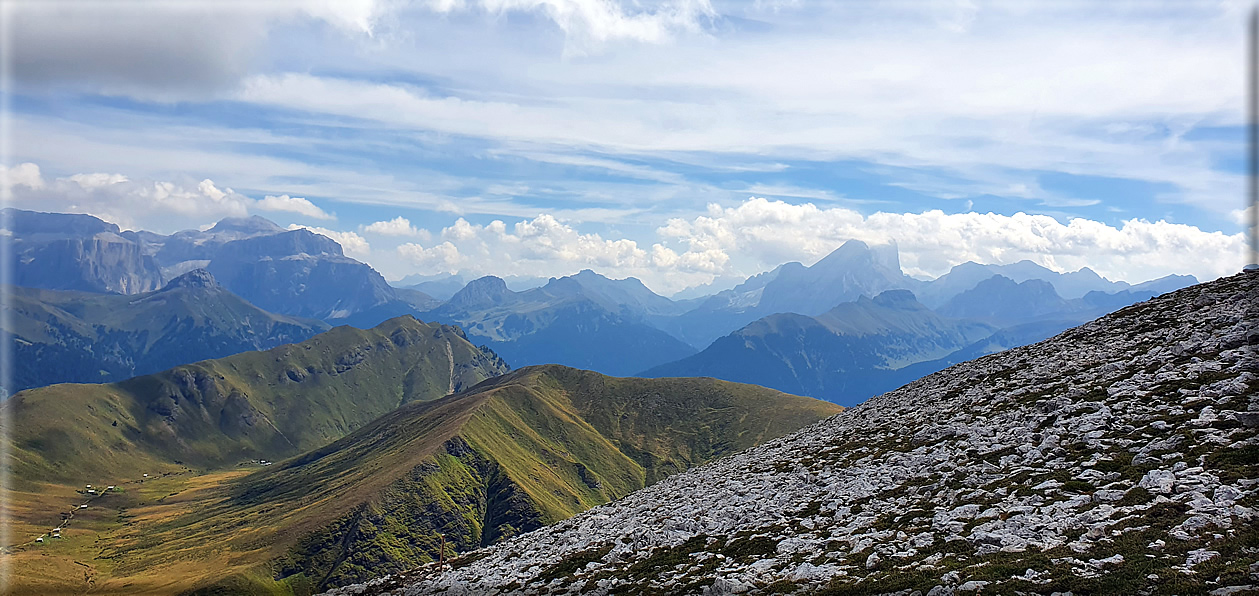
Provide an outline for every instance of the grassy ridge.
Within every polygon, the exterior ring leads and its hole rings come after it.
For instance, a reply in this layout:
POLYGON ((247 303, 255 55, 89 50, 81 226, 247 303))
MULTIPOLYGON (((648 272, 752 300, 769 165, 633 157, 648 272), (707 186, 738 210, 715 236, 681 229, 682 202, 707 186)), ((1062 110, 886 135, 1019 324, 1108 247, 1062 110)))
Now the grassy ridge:
POLYGON ((94 593, 303 594, 421 564, 438 556, 443 535, 451 555, 551 523, 625 495, 668 474, 756 444, 838 411, 834 405, 767 389, 708 379, 620 379, 558 366, 532 367, 486 380, 504 367, 499 359, 466 343, 458 329, 399 317, 366 332, 342 326, 300 344, 188 365, 110 385, 58 385, 20 393, 10 400, 12 469, 17 487, 30 497, 23 527, 38 528, 54 522, 37 497, 74 485, 137 482, 137 489, 101 500, 118 508, 112 514, 95 514, 93 555, 71 541, 19 546, 19 585, 31 593, 81 592, 80 566, 91 569, 94 593), (238 463, 261 458, 283 461, 248 473, 238 463), (32 549, 66 552, 51 559, 26 556, 32 549))
POLYGON ((149 524, 141 536, 116 544, 118 555, 130 564, 114 568, 121 577, 149 568, 231 554, 232 573, 190 574, 185 587, 208 593, 307 593, 400 570, 435 559, 444 535, 450 556, 556 521, 625 495, 667 474, 778 436, 839 410, 835 405, 760 388, 707 379, 619 379, 558 366, 525 368, 436 401, 409 403, 330 444, 243 477, 234 478, 204 496, 196 509, 149 524))
POLYGON ((505 364, 467 342, 457 328, 398 317, 367 331, 342 326, 298 344, 177 367, 163 372, 105 385, 57 385, 20 392, 0 407, 8 408, 13 427, 6 429, 12 455, 11 470, 18 481, 74 481, 87 474, 107 473, 125 477, 186 467, 217 469, 251 459, 277 460, 326 445, 407 402, 431 400, 504 371, 505 364))
POLYGON ((286 528, 285 537, 309 528, 274 564, 277 576, 298 591, 360 581, 434 559, 444 534, 451 555, 556 521, 626 495, 663 476, 786 433, 840 410, 831 404, 762 388, 706 379, 620 379, 554 365, 526 368, 485 382, 463 394, 402 408, 325 448, 285 463, 280 470, 258 473, 242 480, 220 511, 198 523, 215 523, 213 519, 256 519, 263 525, 286 528))

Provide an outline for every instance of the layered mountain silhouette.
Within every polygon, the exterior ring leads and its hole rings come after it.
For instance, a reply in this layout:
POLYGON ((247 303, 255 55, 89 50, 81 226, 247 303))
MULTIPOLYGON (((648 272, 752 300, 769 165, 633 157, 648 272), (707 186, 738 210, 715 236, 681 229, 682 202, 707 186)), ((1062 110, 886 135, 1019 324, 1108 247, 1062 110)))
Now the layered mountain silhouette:
POLYGON ((555 363, 596 370, 610 374, 628 374, 695 353, 694 349, 648 322, 650 316, 677 313, 676 304, 651 292, 636 279, 611 280, 588 270, 576 275, 553 279, 544 286, 520 292, 511 291, 501 278, 490 276, 471 281, 441 307, 420 316, 461 325, 475 341, 484 342, 514 366, 555 363))
POLYGON ((14 391, 62 382, 89 383, 108 382, 163 370, 173 366, 301 341, 330 328, 323 322, 267 313, 220 286, 209 272, 199 268, 174 279, 160 290, 132 295, 124 295, 8 287, 7 312, 2 322, 13 340, 14 360, 12 387, 14 391))
POLYGON ((776 314, 758 320, 719 340, 694 356, 644 371, 643 377, 706 376, 751 383, 846 404, 858 403, 874 394, 894 388, 885 386, 890 381, 886 372, 920 362, 936 360, 993 334, 996 328, 983 323, 940 316, 919 303, 908 290, 888 290, 871 299, 864 297, 839 305, 815 318, 796 314, 776 314))
POLYGON ((1032 262, 1026 260, 1006 265, 986 265, 970 262, 954 266, 947 274, 921 285, 915 291, 922 302, 932 308, 940 307, 954 297, 975 287, 978 283, 998 275, 1019 283, 1034 280, 1046 282, 1052 286, 1056 294, 1066 300, 1081 298, 1092 292, 1108 294, 1130 291, 1136 294, 1148 293, 1153 296, 1183 288, 1197 283, 1196 277, 1185 275, 1171 275, 1133 285, 1123 281, 1110 281, 1086 267, 1074 272, 1059 273, 1032 262))
POLYGON ((18 263, 14 282, 21 286, 49 289, 65 289, 124 294, 135 294, 160 288, 165 281, 199 267, 210 271, 225 288, 259 307, 275 313, 368 327, 394 316, 432 308, 438 302, 418 291, 394 289, 370 266, 345 256, 339 243, 304 229, 286 230, 261 217, 224 219, 206 231, 186 230, 167 236, 146 232, 120 232, 117 226, 90 216, 35 212, 10 209, 7 213, 18 263))
POLYGON ((694 309, 671 321, 663 322, 661 326, 698 349, 706 347, 715 339, 762 317, 777 313, 793 313, 808 316, 820 314, 843 302, 854 300, 861 296, 872 297, 887 289, 911 289, 917 282, 901 272, 895 245, 888 245, 872 248, 859 240, 849 240, 815 264, 807 267, 797 262, 786 263, 769 272, 754 276, 732 289, 721 292, 701 301, 694 309))
MULTIPOLYGON (((687 358, 757 321, 782 314, 816 318, 839 305, 893 290, 910 290, 925 305, 947 318, 964 319, 998 328, 1034 329, 1033 333, 1013 330, 988 347, 1065 328, 1115 309, 1194 282, 1191 276, 1171 276, 1136 285, 1106 280, 1087 268, 1064 275, 1027 261, 1006 265, 961 264, 929 283, 906 276, 901 270, 895 245, 871 246, 853 239, 810 266, 790 262, 707 298, 674 301, 656 294, 635 278, 612 280, 589 270, 550 280, 536 288, 530 280, 483 277, 456 288, 462 276, 411 276, 412 287, 392 288, 374 268, 346 256, 336 241, 303 229, 287 230, 261 217, 225 219, 207 230, 188 230, 165 236, 146 232, 128 232, 89 216, 10 211, 15 249, 19 256, 18 283, 25 286, 132 294, 157 288, 162 281, 201 267, 212 273, 223 287, 261 309, 275 313, 367 328, 397 316, 409 315, 464 327, 473 342, 487 344, 514 366, 555 363, 619 375, 632 374, 687 358), (447 300, 441 301, 415 288, 430 288, 447 300)), ((849 400, 907 377, 879 371, 902 369, 903 374, 923 369, 850 363, 823 374, 845 374, 842 395, 849 400)), ((739 379, 763 381, 786 391, 819 391, 823 385, 787 383, 787 378, 823 375, 806 364, 790 375, 769 372, 781 359, 762 349, 759 359, 740 359, 739 379)), ((777 346, 800 342, 811 363, 846 359, 840 346, 784 336, 766 341, 777 346)), ((83 371, 86 363, 103 359, 80 352, 66 366, 83 371)), ((111 365, 98 377, 84 373, 75 380, 108 380, 123 372, 111 365)), ((667 369, 681 375, 722 368, 677 366, 667 369)), ((802 336, 809 325, 802 323, 784 332, 802 336)), ((50 351, 43 353, 50 363, 62 359, 50 351)), ((716 351, 730 350, 733 341, 725 341, 716 351)), ((756 337, 779 332, 748 331, 756 337)), ((924 355, 930 361, 949 357, 924 355)))
MULTIPOLYGON (((1080 299, 1063 299, 1049 282, 1033 278, 1019 283, 1001 275, 992 275, 954 296, 933 312, 906 290, 889 290, 871 299, 863 297, 815 317, 779 313, 758 320, 719 340, 694 356, 643 371, 642 376, 707 376, 756 384, 851 405, 957 363, 999 351, 1040 341, 1071 327, 1157 295, 1151 291, 1122 291, 1109 294, 1093 290, 1080 299)), ((967 267, 954 272, 968 275, 967 267)))

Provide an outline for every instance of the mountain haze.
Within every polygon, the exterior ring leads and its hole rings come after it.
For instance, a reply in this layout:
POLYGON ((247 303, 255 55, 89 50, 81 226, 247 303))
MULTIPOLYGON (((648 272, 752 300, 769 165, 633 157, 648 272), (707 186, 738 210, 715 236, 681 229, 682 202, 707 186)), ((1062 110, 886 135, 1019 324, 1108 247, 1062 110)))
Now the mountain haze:
POLYGON ((11 248, 15 261, 13 284, 35 288, 130 294, 152 291, 161 287, 163 278, 157 261, 145 253, 142 243, 122 233, 118 226, 88 215, 34 212, 7 208, 3 210, 3 218, 11 228, 11 248))
POLYGON ((114 381, 167 369, 173 366, 301 341, 329 328, 322 322, 272 314, 258 308, 222 288, 206 270, 195 270, 175 279, 159 290, 130 296, 6 287, 9 331, 14 341, 14 368, 12 386, 15 390, 66 382, 85 383, 114 381))
POLYGON ((865 297, 838 305, 815 318, 794 314, 778 314, 760 319, 728 336, 718 339, 701 353, 642 372, 646 377, 709 376, 739 382, 748 382, 843 404, 858 403, 876 393, 896 387, 885 385, 883 371, 900 368, 919 362, 938 359, 992 334, 996 329, 983 323, 945 318, 922 306, 908 290, 888 290, 871 299, 865 297))
POLYGON ((515 366, 553 363, 595 370, 608 374, 628 374, 695 353, 691 347, 649 323, 649 316, 678 312, 677 304, 653 293, 635 279, 611 280, 590 271, 584 271, 574 276, 551 279, 545 286, 518 292, 512 291, 500 277, 488 276, 471 281, 441 306, 420 316, 461 325, 475 341, 485 343, 515 366))

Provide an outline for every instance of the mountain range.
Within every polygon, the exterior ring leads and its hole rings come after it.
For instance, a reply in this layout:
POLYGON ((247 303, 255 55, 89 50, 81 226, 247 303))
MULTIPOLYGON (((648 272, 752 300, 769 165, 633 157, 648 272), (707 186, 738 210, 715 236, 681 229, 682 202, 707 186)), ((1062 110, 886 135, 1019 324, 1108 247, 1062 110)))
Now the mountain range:
POLYGON ((470 280, 441 301, 415 289, 395 288, 328 237, 251 217, 169 235, 124 231, 93 217, 6 211, 20 285, 7 288, 5 322, 26 388, 0 403, 8 559, 13 593, 230 594, 396 593, 923 593, 1048 591, 1102 593, 1141 583, 1147 592, 1191 593, 1242 585, 1255 542, 1257 328, 1259 276, 1252 272, 1166 293, 1195 279, 1174 276, 1136 285, 1106 280, 1088 269, 1061 274, 1027 262, 996 266, 967 263, 930 282, 904 275, 894 246, 849 242, 811 266, 790 262, 712 296, 670 301, 634 279, 612 280, 590 270, 515 287, 494 276, 470 280))
MULTIPOLYGON (((394 288, 370 266, 345 256, 337 242, 304 229, 286 230, 263 218, 226 219, 206 230, 188 230, 165 236, 148 232, 125 232, 90 216, 9 211, 15 247, 22 258, 18 279, 32 287, 71 288, 131 295, 158 282, 200 267, 210 272, 227 291, 266 312, 368 329, 386 319, 407 315, 462 327, 472 342, 487 345, 513 366, 554 363, 618 375, 714 375, 724 379, 754 382, 850 404, 913 379, 908 374, 932 370, 925 362, 955 362, 943 346, 962 351, 981 339, 975 329, 1008 330, 987 347, 1018 345, 1020 338, 1037 339, 1113 310, 1197 281, 1187 276, 1171 276, 1137 285, 1107 280, 1087 269, 1061 274, 1027 261, 1001 266, 964 263, 932 282, 911 278, 901 271, 896 246, 849 241, 811 266, 790 262, 706 298, 673 300, 657 295, 635 278, 612 280, 589 270, 541 283, 521 278, 516 291, 503 279, 491 276, 475 279, 454 290, 460 276, 411 277, 412 288, 394 288), (883 320, 890 331, 877 338, 849 336, 836 321, 847 315, 839 305, 872 299, 889 290, 910 291, 922 307, 971 330, 945 341, 915 323, 924 309, 901 309, 905 321, 883 320), (889 341, 924 347, 891 359, 871 356, 882 349, 870 344, 889 341), (447 299, 441 301, 413 288, 432 288, 447 299)), ((69 374, 36 374, 18 388, 53 381, 101 381, 127 374, 127 351, 105 348, 102 353, 79 350, 73 354, 44 349, 42 359, 67 357, 69 374)), ((135 368, 131 375, 191 361, 168 359, 135 368)), ((118 334, 153 334, 145 326, 115 329, 118 334)), ((224 355, 210 351, 185 357, 224 355)), ((87 327, 104 323, 83 319, 87 327)), ((268 347, 236 343, 241 348, 268 347)))
POLYGON ((328 592, 328 596, 399 594, 807 594, 1241 594, 1255 591, 1259 578, 1255 555, 1259 537, 1259 411, 1257 406, 1259 271, 1250 271, 1156 297, 1040 342, 953 366, 775 441, 673 476, 616 502, 453 559, 328 592))
POLYGON ((158 371, 182 364, 302 341, 330 328, 324 322, 268 313, 224 289, 205 269, 197 269, 175 278, 159 290, 130 295, 47 290, 13 286, 7 288, 6 315, 0 321, 13 340, 14 360, 12 387, 14 391, 62 382, 87 383, 109 382, 158 371))
POLYGON ((621 379, 554 365, 521 369, 507 374, 494 354, 466 343, 458 329, 401 316, 368 331, 341 326, 301 343, 198 363, 106 385, 63 384, 20 392, 2 405, 12 484, 5 498, 17 513, 16 533, 50 536, 45 529, 58 523, 57 540, 44 549, 28 535, 16 549, 16 593, 59 593, 81 589, 82 549, 91 549, 92 590, 101 593, 305 594, 433 560, 444 542, 452 553, 490 544, 624 496, 668 476, 782 435, 841 410, 832 404, 759 387, 708 379, 621 379), (89 507, 64 515, 64 507, 86 500, 89 507), (49 564, 61 572, 43 575, 49 564))
POLYGON ((131 295, 157 289, 166 281, 193 269, 204 268, 213 274, 224 287, 256 306, 275 313, 341 323, 357 316, 353 322, 369 327, 389 317, 433 307, 437 301, 417 291, 394 289, 370 266, 345 256, 339 243, 303 228, 286 230, 261 217, 225 219, 207 230, 187 230, 166 236, 144 231, 120 232, 117 226, 86 215, 34 212, 9 209, 5 212, 18 264, 14 280, 18 286, 46 289, 67 289, 131 295))
POLYGON ((408 402, 432 400, 508 370, 494 354, 469 344, 458 329, 402 317, 365 331, 343 325, 301 343, 195 363, 110 384, 60 384, 19 392, 2 405, 13 424, 6 435, 12 446, 15 476, 28 479, 66 479, 99 474, 138 476, 141 471, 165 472, 186 465, 201 468, 217 468, 252 459, 280 459, 323 445, 408 402))
POLYGON ((896 387, 884 387, 886 376, 880 373, 939 358, 992 335, 996 328, 982 323, 943 317, 921 305, 909 290, 887 290, 872 299, 863 296, 814 317, 795 314, 777 314, 762 318, 727 336, 720 338, 697 355, 641 372, 647 377, 707 376, 757 384, 841 403, 858 403, 873 395, 896 387))
POLYGON ((888 290, 874 297, 843 303, 821 315, 775 314, 760 319, 716 341, 698 354, 639 372, 643 377, 707 376, 762 385, 793 393, 808 395, 849 406, 960 362, 1045 339, 1063 330, 1156 295, 1152 290, 1124 290, 1109 294, 1094 289, 1081 298, 1063 300, 1049 282, 1033 278, 1019 283, 1001 275, 994 275, 955 295, 933 312, 907 290, 888 290))
POLYGON ((674 302, 653 293, 635 279, 613 281, 588 270, 573 276, 552 279, 544 286, 520 292, 511 291, 501 278, 490 276, 473 280, 441 306, 419 316, 461 325, 473 339, 485 343, 514 365, 558 363, 624 375, 690 355, 695 349, 646 322, 649 315, 674 314, 679 310, 674 302))

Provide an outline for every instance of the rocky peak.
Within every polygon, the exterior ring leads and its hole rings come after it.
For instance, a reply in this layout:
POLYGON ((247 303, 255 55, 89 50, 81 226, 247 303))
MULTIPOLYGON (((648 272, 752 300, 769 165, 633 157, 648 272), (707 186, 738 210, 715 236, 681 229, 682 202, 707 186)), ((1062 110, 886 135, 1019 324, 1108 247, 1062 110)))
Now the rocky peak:
POLYGON ((48 213, 7 208, 3 210, 3 217, 12 228, 13 233, 20 239, 26 235, 53 235, 65 237, 88 237, 101 233, 119 234, 120 228, 116 225, 87 214, 48 213))
POLYGON ((235 218, 225 218, 221 220, 208 230, 209 233, 236 232, 248 235, 266 235, 279 233, 286 230, 270 220, 257 215, 249 217, 235 218))
POLYGON ((464 308, 482 307, 500 303, 504 297, 514 294, 507 286, 503 279, 495 276, 484 276, 470 282, 452 297, 448 303, 453 306, 464 308))
POLYGON ((169 282, 163 287, 163 291, 179 288, 206 289, 212 289, 220 287, 213 275, 204 268, 198 268, 183 274, 175 278, 169 282))
POLYGON ((917 309, 924 308, 918 301, 915 296, 910 290, 886 290, 873 298, 873 302, 878 305, 893 308, 910 308, 917 309))

